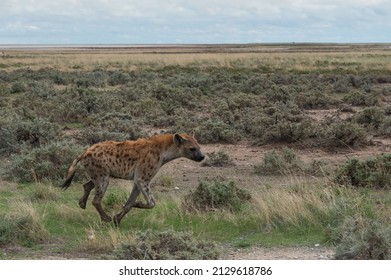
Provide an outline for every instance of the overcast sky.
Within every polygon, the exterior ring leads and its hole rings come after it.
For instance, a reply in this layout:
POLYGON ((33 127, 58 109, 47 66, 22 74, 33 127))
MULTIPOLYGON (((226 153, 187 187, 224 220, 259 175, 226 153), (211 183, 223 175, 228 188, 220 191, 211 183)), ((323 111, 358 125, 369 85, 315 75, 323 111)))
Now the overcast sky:
POLYGON ((0 0, 0 44, 152 44, 203 43, 261 43, 284 42, 333 42, 340 43, 391 42, 391 0, 215 0, 137 0, 0 0))

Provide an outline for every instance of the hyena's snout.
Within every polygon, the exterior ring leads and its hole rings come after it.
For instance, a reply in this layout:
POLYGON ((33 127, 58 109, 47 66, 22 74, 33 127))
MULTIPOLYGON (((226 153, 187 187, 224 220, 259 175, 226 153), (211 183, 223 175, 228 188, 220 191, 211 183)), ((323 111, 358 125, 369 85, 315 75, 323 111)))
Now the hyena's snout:
POLYGON ((193 160, 197 162, 202 162, 200 161, 204 160, 205 156, 203 155, 201 151, 200 151, 194 156, 193 160))

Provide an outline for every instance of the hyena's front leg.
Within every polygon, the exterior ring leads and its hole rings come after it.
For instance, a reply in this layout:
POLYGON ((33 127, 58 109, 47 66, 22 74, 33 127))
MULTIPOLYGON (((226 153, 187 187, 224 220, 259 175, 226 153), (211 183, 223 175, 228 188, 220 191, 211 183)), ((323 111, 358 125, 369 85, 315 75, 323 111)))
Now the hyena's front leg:
POLYGON ((151 209, 155 206, 155 201, 151 193, 150 192, 149 184, 144 182, 142 183, 139 182, 137 185, 140 191, 143 195, 146 201, 146 203, 144 203, 140 201, 135 202, 133 206, 134 207, 136 208, 151 209))
POLYGON ((113 217, 114 224, 118 227, 122 219, 130 210, 133 206, 140 192, 138 187, 135 185, 133 188, 131 193, 122 210, 117 214, 113 217))

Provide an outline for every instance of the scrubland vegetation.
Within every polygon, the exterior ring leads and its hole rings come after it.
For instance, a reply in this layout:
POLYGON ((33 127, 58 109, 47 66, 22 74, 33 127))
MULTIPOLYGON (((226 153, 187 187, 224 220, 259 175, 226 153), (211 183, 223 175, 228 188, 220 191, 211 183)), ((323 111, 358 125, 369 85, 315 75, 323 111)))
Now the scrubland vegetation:
MULTIPOLYGON (((224 258, 223 252, 232 247, 308 245, 318 243, 336 248, 335 259, 390 259, 391 219, 391 159, 390 148, 391 126, 391 52, 389 48, 341 48, 330 46, 327 50, 309 46, 288 51, 275 48, 237 53, 135 53, 131 51, 7 51, 0 61, 0 258, 47 258, 206 259, 224 258), (207 145, 212 150, 200 168, 205 175, 197 180, 184 180, 178 170, 169 174, 158 174, 154 189, 158 203, 153 210, 132 210, 120 228, 101 223, 90 204, 85 211, 77 207, 77 202, 81 194, 82 172, 78 172, 78 182, 65 193, 57 188, 72 160, 87 146, 100 141, 135 139, 161 132, 194 132, 201 145, 207 145), (257 162, 243 169, 227 151, 215 148, 229 144, 251 149, 264 149, 265 153, 257 162), (324 150, 331 158, 307 160, 300 155, 324 150), (269 183, 263 179, 270 177, 290 184, 269 183), (249 177, 259 181, 255 186, 246 184, 249 177), (364 156, 354 157, 355 151, 368 151, 364 156), (227 175, 236 172, 241 173, 234 179, 227 175)), ((128 196, 129 187, 113 181, 103 202, 111 213, 119 211, 128 196)))

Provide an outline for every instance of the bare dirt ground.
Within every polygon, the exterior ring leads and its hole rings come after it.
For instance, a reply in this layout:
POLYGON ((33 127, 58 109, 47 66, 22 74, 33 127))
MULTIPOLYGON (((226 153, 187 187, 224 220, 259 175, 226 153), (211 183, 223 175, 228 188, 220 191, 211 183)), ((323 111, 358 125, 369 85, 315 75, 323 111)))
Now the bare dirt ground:
MULTIPOLYGON (((224 260, 329 260, 333 259, 334 253, 334 248, 324 247, 318 244, 314 244, 314 246, 286 247, 277 247, 271 248, 255 247, 243 249, 233 248, 227 248, 220 258, 224 260)), ((0 259, 6 259, 10 256, 18 256, 17 259, 30 259, 53 260, 64 260, 71 259, 75 260, 92 259, 101 259, 102 255, 98 252, 91 252, 65 253, 58 250, 56 244, 45 244, 40 252, 28 248, 15 246, 2 248, 0 251, 0 259)))
MULTIPOLYGON (((327 183, 327 181, 333 179, 326 176, 317 177, 311 176, 293 176, 288 178, 285 176, 273 176, 258 174, 254 171, 254 165, 262 163, 264 154, 274 149, 280 150, 287 146, 274 144, 270 145, 254 146, 243 143, 234 145, 226 144, 202 145, 202 151, 206 154, 214 152, 222 151, 230 156, 234 163, 234 166, 220 167, 204 167, 197 163, 184 159, 179 159, 163 166, 155 178, 155 183, 158 192, 159 190, 159 177, 164 174, 172 177, 180 192, 183 185, 195 186, 200 178, 218 178, 235 181, 239 185, 250 190, 266 184, 277 184, 283 186, 288 186, 302 181, 309 182, 327 183)), ((351 158, 366 158, 383 153, 387 153, 391 152, 391 143, 390 139, 385 139, 377 138, 372 140, 372 144, 364 148, 358 149, 344 149, 331 151, 318 148, 307 148, 294 144, 288 146, 296 153, 306 165, 314 160, 321 160, 328 163, 330 169, 351 158)))
POLYGON ((315 244, 311 247, 288 247, 266 248, 259 247, 247 249, 233 249, 228 252, 224 259, 237 260, 328 260, 333 259, 334 253, 334 248, 323 247, 319 244, 315 244))

